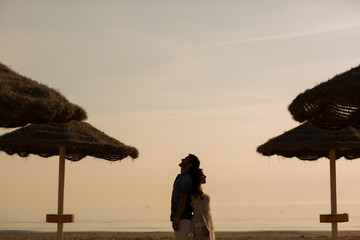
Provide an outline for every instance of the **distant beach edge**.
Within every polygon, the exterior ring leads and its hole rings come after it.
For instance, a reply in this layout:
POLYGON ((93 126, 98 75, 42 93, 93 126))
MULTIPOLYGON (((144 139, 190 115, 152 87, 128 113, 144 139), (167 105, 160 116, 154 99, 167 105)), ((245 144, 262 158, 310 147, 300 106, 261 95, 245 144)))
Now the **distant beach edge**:
MULTIPOLYGON (((251 239, 266 240, 271 239, 285 240, 299 239, 318 240, 332 239, 332 235, 331 231, 255 231, 239 232, 234 231, 230 232, 216 232, 216 240, 240 240, 251 239)), ((131 240, 135 239, 140 240, 147 239, 160 240, 173 239, 173 232, 64 232, 64 238, 68 240, 84 240, 89 239, 108 240, 112 239, 131 240)), ((37 239, 48 240, 55 239, 56 232, 44 232, 22 231, 14 231, 0 230, 0 240, 18 240, 37 239)), ((360 231, 339 231, 338 235, 340 239, 346 240, 349 239, 360 239, 360 231)))

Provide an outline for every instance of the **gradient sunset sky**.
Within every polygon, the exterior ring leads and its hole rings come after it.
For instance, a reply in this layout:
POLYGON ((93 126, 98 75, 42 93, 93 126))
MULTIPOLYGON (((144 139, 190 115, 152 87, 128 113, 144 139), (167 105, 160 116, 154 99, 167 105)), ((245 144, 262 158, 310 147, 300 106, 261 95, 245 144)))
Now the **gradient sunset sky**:
MULTIPOLYGON (((203 190, 211 195, 215 225, 223 218, 261 214, 244 211, 243 206, 322 204, 330 210, 329 164, 327 159, 310 162, 275 157, 267 158, 256 153, 256 147, 271 138, 299 125, 289 114, 287 107, 298 94, 315 85, 360 64, 360 2, 355 0, 333 1, 294 0, 232 1, 109 1, 40 1, 0 0, 0 61, 19 73, 58 90, 72 102, 82 106, 89 115, 87 122, 124 143, 138 148, 141 157, 133 161, 129 159, 114 163, 88 157, 76 163, 66 162, 65 197, 65 212, 74 213, 78 219, 93 219, 150 217, 155 215, 168 221, 170 212, 170 195, 180 160, 191 152, 199 157, 208 181, 203 190)), ((0 223, 9 219, 18 221, 44 219, 46 213, 56 213, 57 203, 58 157, 44 159, 35 155, 25 159, 0 153, 0 223)), ((360 217, 360 208, 342 209, 341 203, 354 204, 359 202, 360 162, 340 159, 338 163, 338 209, 360 217)), ((283 213, 274 210, 273 215, 283 213)))

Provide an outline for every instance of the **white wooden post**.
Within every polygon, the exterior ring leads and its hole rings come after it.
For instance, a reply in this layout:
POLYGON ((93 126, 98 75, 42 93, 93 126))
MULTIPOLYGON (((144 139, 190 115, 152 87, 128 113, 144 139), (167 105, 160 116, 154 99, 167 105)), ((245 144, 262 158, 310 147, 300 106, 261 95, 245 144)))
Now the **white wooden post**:
MULTIPOLYGON (((331 213, 332 215, 336 215, 337 213, 337 202, 336 183, 336 160, 335 154, 336 154, 334 149, 331 149, 329 153, 330 155, 330 178, 331 198, 331 213)), ((338 223, 336 222, 332 222, 332 238, 333 240, 337 240, 338 230, 338 223)))
MULTIPOLYGON (((64 200, 64 192, 65 172, 65 147, 60 147, 59 152, 59 175, 58 194, 58 214, 63 214, 64 200)), ((58 222, 57 225, 57 240, 63 240, 63 224, 62 222, 58 222)))

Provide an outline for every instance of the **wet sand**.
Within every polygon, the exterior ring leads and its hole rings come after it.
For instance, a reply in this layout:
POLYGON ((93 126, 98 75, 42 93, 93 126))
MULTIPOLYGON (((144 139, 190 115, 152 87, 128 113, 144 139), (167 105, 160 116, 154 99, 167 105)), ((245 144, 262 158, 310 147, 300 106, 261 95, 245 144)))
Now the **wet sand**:
MULTIPOLYGON (((324 232, 294 231, 268 231, 264 232, 216 232, 216 240, 251 240, 255 239, 262 240, 303 240, 301 239, 310 240, 324 240, 331 239, 331 232, 324 232)), ((64 232, 64 240, 143 240, 168 240, 173 239, 173 232, 64 232)), ((2 231, 0 234, 0 240, 51 240, 56 239, 56 233, 30 232, 10 232, 2 231)), ((343 232, 339 232, 338 239, 345 240, 350 240, 360 239, 360 231, 345 231, 343 232)))

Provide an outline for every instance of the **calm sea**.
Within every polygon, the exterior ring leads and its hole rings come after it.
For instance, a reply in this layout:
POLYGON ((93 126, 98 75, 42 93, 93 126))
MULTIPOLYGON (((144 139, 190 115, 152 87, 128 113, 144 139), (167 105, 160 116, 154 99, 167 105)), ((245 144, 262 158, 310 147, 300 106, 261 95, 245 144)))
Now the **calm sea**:
MULTIPOLYGON (((264 231, 269 230, 273 231, 288 230, 290 231, 294 230, 313 231, 320 230, 331 231, 331 225, 326 223, 319 223, 319 213, 328 214, 328 206, 318 205, 265 205, 259 206, 243 206, 231 207, 232 211, 222 206, 218 206, 216 212, 213 208, 213 214, 216 231, 264 231)), ((76 223, 66 223, 63 231, 137 231, 141 232, 148 231, 172 231, 168 216, 164 217, 142 218, 123 219, 121 218, 115 219, 83 219, 76 216, 76 223)), ((25 231, 37 231, 52 232, 56 231, 56 224, 43 222, 43 219, 22 221, 16 220, 0 220, 0 231, 6 230, 25 231)), ((360 205, 347 205, 343 207, 349 215, 350 222, 339 224, 339 230, 343 231, 348 230, 360 230, 360 205)))

